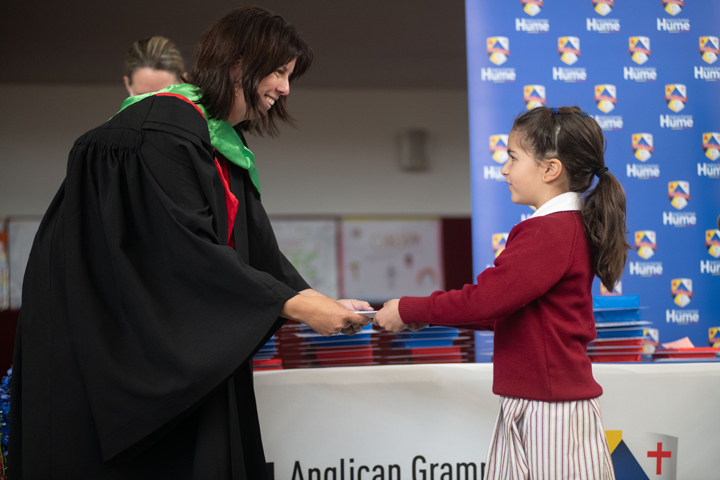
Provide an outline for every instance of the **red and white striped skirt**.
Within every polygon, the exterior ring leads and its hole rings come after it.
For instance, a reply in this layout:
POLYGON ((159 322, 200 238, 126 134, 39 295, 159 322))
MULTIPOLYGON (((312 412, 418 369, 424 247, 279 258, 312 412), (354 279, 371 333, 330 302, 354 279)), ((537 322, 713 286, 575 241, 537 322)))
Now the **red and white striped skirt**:
POLYGON ((597 399, 563 402, 546 402, 500 396, 500 410, 494 429, 489 448, 485 480, 559 480, 563 479, 602 480, 614 480, 615 476, 597 399))

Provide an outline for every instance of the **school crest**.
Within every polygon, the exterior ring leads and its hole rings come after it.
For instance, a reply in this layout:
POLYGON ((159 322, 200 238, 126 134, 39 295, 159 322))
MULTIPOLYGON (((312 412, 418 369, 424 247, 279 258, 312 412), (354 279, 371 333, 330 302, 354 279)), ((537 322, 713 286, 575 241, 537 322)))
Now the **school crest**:
POLYGON ((636 133, 631 135, 632 144, 632 148, 634 155, 639 161, 644 162, 650 159, 654 150, 653 141, 653 135, 649 133, 636 133))
POLYGON ((629 37, 629 52, 633 61, 638 64, 641 65, 647 62, 651 53, 650 46, 650 40, 648 37, 640 36, 635 36, 633 37, 629 37))
POLYGON ((504 164, 508 160, 507 145, 508 139, 508 135, 498 134, 500 135, 491 135, 489 138, 489 149, 492 154, 493 160, 500 164, 504 164))
POLYGON ((545 87, 542 85, 527 85, 523 87, 523 100, 525 103, 527 109, 530 110, 536 107, 543 106, 546 104, 546 96, 545 87))
POLYGON ((568 65, 572 65, 577 62, 580 54, 580 41, 578 37, 565 36, 567 37, 558 37, 558 54, 560 54, 561 60, 568 65))
POLYGON ((604 16, 608 14, 612 11, 612 7, 614 6, 614 0, 592 0, 592 3, 596 12, 601 15, 604 16))
POLYGON ((510 53, 509 46, 509 39, 506 37, 488 37, 486 41, 487 47, 487 53, 491 62, 497 65, 501 65, 505 63, 510 53))
POLYGON ((665 86, 665 101, 667 102, 668 108, 675 112, 679 112, 684 109, 685 105, 688 101, 687 96, 687 90, 685 85, 681 84, 669 84, 665 86))
POLYGON ((496 259, 505 248, 508 235, 508 233, 497 233, 492 235, 492 250, 496 259))
POLYGON ((674 181, 668 183, 668 197, 675 208, 679 210, 683 209, 687 205, 690 198, 690 191, 689 182, 685 181, 674 181))
POLYGON ((528 15, 533 16, 537 15, 541 10, 544 4, 544 0, 521 0, 521 4, 523 7, 523 9, 528 15))
POLYGON ((640 257, 646 260, 652 257, 657 247, 656 238, 656 232, 652 231, 638 231, 634 233, 635 239, 635 243, 634 245, 640 257))
POLYGON ((693 295, 692 280, 688 278, 679 278, 671 280, 671 293, 673 300, 678 306, 683 307, 689 304, 693 295))
POLYGON ((720 157, 720 133, 716 132, 708 132, 702 134, 702 147, 706 157, 713 161, 717 160, 718 157, 720 157))
POLYGON ((718 37, 710 36, 703 36, 699 38, 699 50, 701 57, 706 63, 711 64, 715 63, 720 53, 720 43, 718 37))
POLYGON ((715 347, 720 347, 720 327, 710 327, 708 330, 708 342, 710 346, 715 347))
POLYGON ((608 113, 614 109, 617 102, 617 94, 615 85, 604 84, 594 86, 594 100, 601 111, 605 113, 608 113))
POLYGON ((712 230, 706 230, 705 237, 705 245, 707 248, 710 255, 716 258, 720 258, 720 230, 714 229, 712 230))
POLYGON ((678 14, 682 11, 682 7, 684 6, 684 0, 662 0, 662 4, 664 8, 667 13, 674 16, 678 14))
POLYGON ((600 288, 600 295, 603 296, 609 296, 622 295, 622 283, 619 279, 611 291, 606 288, 604 284, 601 283, 600 288))

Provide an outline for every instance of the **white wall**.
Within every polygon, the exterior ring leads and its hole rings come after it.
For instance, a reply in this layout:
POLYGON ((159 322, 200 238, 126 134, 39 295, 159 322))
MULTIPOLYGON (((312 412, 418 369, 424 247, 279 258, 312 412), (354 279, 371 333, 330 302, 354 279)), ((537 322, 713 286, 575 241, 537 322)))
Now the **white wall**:
MULTIPOLYGON (((279 138, 247 138, 259 169, 264 203, 269 213, 276 215, 355 214, 427 214, 449 216, 466 216, 470 214, 469 154, 467 93, 463 90, 352 90, 295 88, 289 98, 289 110, 298 121, 298 128, 283 127, 279 138), (430 169, 425 172, 403 172, 397 165, 399 133, 410 128, 424 128, 429 134, 430 169)), ((45 86, 21 85, 3 85, 2 114, 0 118, 0 216, 42 215, 63 179, 68 153, 75 139, 115 113, 126 94, 120 84, 116 86, 98 85, 45 86)))

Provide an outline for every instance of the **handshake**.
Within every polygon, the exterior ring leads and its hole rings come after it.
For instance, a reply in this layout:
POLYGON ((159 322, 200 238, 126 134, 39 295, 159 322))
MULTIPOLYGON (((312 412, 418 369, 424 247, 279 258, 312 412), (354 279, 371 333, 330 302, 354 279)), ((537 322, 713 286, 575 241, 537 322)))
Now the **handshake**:
POLYGON ((305 290, 285 303, 281 316, 304 323, 321 335, 328 336, 339 333, 353 335, 372 322, 374 326, 377 326, 391 332, 397 333, 407 328, 416 331, 429 326, 421 323, 404 324, 398 311, 399 299, 395 299, 385 302, 383 308, 375 312, 368 302, 357 300, 334 300, 312 290, 305 290))

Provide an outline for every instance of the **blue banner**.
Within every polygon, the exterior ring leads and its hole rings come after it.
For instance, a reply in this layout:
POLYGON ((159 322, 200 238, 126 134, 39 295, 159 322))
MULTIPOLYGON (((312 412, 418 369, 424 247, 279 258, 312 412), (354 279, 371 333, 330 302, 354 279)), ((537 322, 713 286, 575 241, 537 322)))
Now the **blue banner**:
POLYGON ((529 207, 513 204, 500 170, 507 157, 507 139, 514 117, 535 105, 554 106, 577 105, 596 119, 607 137, 606 164, 626 189, 630 257, 615 292, 602 292, 597 278, 592 293, 640 294, 644 318, 659 329, 661 343, 687 337, 697 346, 708 346, 708 328, 720 326, 720 106, 720 2, 713 0, 514 0, 508 1, 466 0, 474 268, 476 275, 489 266, 502 250, 510 228, 533 213, 529 207))

